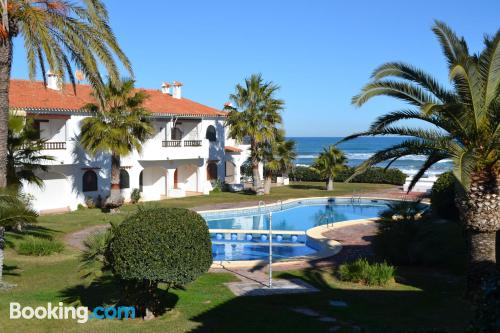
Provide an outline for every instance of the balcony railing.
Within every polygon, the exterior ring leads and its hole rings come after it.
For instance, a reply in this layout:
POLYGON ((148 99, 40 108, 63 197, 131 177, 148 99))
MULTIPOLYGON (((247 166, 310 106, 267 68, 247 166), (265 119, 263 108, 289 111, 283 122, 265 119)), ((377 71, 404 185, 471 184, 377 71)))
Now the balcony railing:
POLYGON ((168 140, 162 142, 162 146, 165 147, 198 147, 202 146, 202 140, 168 140))
POLYGON ((66 142, 44 142, 43 145, 43 149, 46 150, 65 150, 66 148, 66 142))
POLYGON ((181 147, 182 145, 182 141, 180 140, 166 140, 168 141, 163 141, 162 144, 163 147, 181 147))
POLYGON ((200 140, 185 140, 184 142, 184 146, 187 147, 198 147, 202 145, 202 141, 200 140))

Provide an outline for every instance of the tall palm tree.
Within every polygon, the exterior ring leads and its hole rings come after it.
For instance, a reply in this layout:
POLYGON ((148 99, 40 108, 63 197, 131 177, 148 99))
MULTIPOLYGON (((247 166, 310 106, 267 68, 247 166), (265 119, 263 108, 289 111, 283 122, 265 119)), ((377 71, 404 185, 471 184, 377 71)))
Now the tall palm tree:
POLYGON ((0 189, 0 287, 2 283, 2 279, 4 255, 5 239, 4 237, 5 227, 12 227, 16 225, 36 222, 37 215, 35 211, 31 209, 28 201, 23 196, 19 196, 17 192, 11 189, 4 189, 0 189))
POLYGON ((330 145, 329 147, 325 147, 323 151, 315 160, 312 166, 315 170, 317 170, 322 177, 327 180, 326 190, 331 191, 333 190, 333 185, 335 177, 338 173, 346 168, 347 159, 344 153, 334 145, 330 145))
POLYGON ((45 81, 46 67, 64 80, 65 72, 74 86, 73 64, 81 69, 90 83, 96 90, 100 91, 104 85, 102 78, 99 72, 99 65, 104 66, 112 80, 119 80, 119 72, 113 54, 117 56, 128 71, 132 74, 130 62, 120 48, 109 25, 108 13, 101 0, 83 0, 84 6, 64 0, 2 0, 0 11, 2 22, 0 26, 0 188, 6 187, 7 141, 9 105, 9 85, 13 55, 13 40, 18 36, 22 38, 26 52, 30 78, 34 80, 38 66, 45 81))
POLYGON ((389 113, 378 118, 366 132, 354 134, 344 140, 349 140, 360 136, 391 135, 409 136, 403 142, 378 152, 357 168, 357 174, 368 167, 382 161, 394 161, 406 155, 426 155, 427 159, 412 180, 410 189, 431 166, 444 159, 451 159, 454 165, 453 172, 462 187, 462 196, 456 202, 468 236, 469 249, 468 270, 468 296, 477 296, 485 286, 495 285, 495 238, 500 226, 499 168, 500 144, 500 30, 493 36, 485 37, 483 50, 478 54, 470 54, 465 40, 457 36, 446 24, 436 21, 432 29, 438 39, 448 63, 450 77, 452 85, 450 89, 439 84, 437 80, 422 70, 404 63, 393 62, 382 65, 373 72, 373 78, 351 102, 359 107, 375 96, 389 96, 408 103, 410 108, 389 113), (432 125, 430 129, 402 126, 395 123, 408 119, 414 119, 432 125))
POLYGON ((297 155, 295 150, 296 142, 293 140, 286 140, 283 132, 281 129, 276 136, 275 141, 267 145, 264 149, 264 194, 269 194, 271 189, 271 183, 273 174, 281 173, 283 176, 288 174, 288 173, 293 167, 297 155))
POLYGON ((134 81, 130 79, 124 79, 119 85, 109 81, 104 90, 104 98, 102 103, 96 104, 89 104, 85 107, 93 113, 93 117, 85 118, 82 122, 80 141, 83 147, 91 156, 101 152, 111 153, 111 190, 110 197, 106 200, 105 205, 110 208, 120 207, 123 202, 120 189, 120 174, 121 156, 129 155, 134 150, 140 152, 144 142, 153 134, 154 130, 148 118, 148 113, 142 104, 149 96, 143 91, 134 91, 134 81))
POLYGON ((277 127, 282 121, 280 112, 283 110, 284 104, 283 100, 275 98, 275 94, 279 90, 279 86, 270 81, 265 83, 260 74, 254 74, 245 79, 244 85, 237 84, 235 93, 230 95, 230 99, 234 106, 226 106, 225 109, 229 111, 226 120, 226 124, 229 128, 229 136, 235 139, 242 141, 246 138, 250 139, 251 158, 253 179, 253 187, 257 194, 263 194, 262 184, 259 172, 259 165, 262 160, 262 153, 260 150, 263 143, 274 141, 277 127))
POLYGON ((14 115, 10 115, 9 120, 7 167, 7 184, 18 187, 21 185, 21 181, 26 181, 29 183, 33 183, 39 186, 43 186, 43 180, 38 177, 37 171, 47 172, 49 167, 47 163, 54 160, 53 156, 44 155, 40 152, 44 149, 44 143, 47 141, 39 138, 39 133, 33 126, 33 121, 24 117, 14 115))

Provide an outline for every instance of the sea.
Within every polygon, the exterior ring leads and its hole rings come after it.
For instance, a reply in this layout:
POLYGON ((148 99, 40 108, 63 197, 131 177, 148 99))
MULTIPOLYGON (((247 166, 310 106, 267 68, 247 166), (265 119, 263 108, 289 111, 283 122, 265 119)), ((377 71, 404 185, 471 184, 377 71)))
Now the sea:
MULTIPOLYGON (((347 155, 349 167, 358 165, 370 157, 376 152, 402 142, 409 138, 401 137, 361 137, 356 139, 339 144, 338 147, 347 155)), ((343 137, 289 137, 296 142, 297 157, 295 164, 310 166, 314 160, 324 148, 330 145, 338 143, 343 137)), ((413 156, 406 156, 398 160, 391 165, 392 168, 398 168, 408 176, 414 175, 419 169, 427 157, 423 156, 411 155, 413 156)), ((453 163, 449 160, 442 160, 429 169, 425 176, 431 177, 442 173, 451 170, 453 163)), ((384 166, 388 163, 383 163, 379 166, 384 166)))

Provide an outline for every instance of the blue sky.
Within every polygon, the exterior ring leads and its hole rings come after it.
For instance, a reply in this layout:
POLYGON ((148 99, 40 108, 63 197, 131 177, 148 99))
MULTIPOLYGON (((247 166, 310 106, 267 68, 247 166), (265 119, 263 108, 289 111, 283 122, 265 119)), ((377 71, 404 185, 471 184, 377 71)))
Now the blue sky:
MULTIPOLYGON (((220 109, 236 84, 252 73, 262 73, 265 78, 282 86, 278 96, 287 102, 284 114, 285 127, 289 136, 339 136, 366 129, 374 117, 402 106, 391 99, 379 98, 358 109, 350 105, 350 100, 368 80, 373 69, 384 62, 398 60, 416 64, 447 83, 446 65, 436 40, 430 29, 435 18, 445 21, 466 38, 473 52, 480 50, 484 33, 494 33, 499 27, 500 1, 425 0, 413 1, 270 1, 228 1, 148 0, 133 4, 119 0, 105 1, 110 12, 111 24, 122 47, 132 61, 138 87, 159 88, 162 81, 180 81, 184 83, 183 96, 220 109)), ((22 43, 16 41, 15 48, 13 78, 28 78, 22 43)))

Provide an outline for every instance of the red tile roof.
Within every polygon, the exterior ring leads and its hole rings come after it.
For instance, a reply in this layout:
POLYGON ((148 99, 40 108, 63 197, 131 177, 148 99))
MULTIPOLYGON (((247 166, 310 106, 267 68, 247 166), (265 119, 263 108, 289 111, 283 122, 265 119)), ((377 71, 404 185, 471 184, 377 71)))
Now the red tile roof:
MULTIPOLYGON (((86 104, 96 102, 91 95, 92 88, 88 85, 76 85, 76 95, 75 95, 71 84, 66 84, 61 91, 56 91, 51 89, 45 88, 42 81, 14 80, 10 80, 9 100, 10 108, 42 110, 44 111, 79 110, 86 104)), ((204 105, 185 98, 177 99, 158 90, 137 88, 136 90, 145 91, 149 96, 144 105, 150 112, 160 114, 212 116, 224 116, 228 113, 204 105)))
POLYGON ((243 151, 242 150, 242 149, 236 147, 230 146, 225 146, 224 148, 226 152, 238 153, 243 151))

